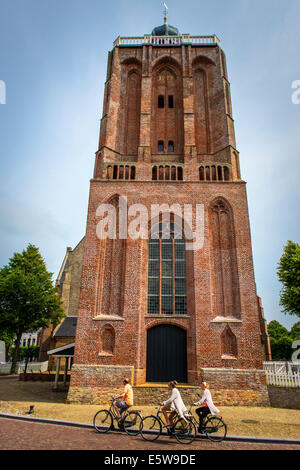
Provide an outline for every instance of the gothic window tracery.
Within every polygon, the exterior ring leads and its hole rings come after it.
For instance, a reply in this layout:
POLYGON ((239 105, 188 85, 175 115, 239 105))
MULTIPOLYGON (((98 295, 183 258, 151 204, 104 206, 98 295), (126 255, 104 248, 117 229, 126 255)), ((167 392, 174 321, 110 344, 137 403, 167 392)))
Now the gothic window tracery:
POLYGON ((162 221, 152 230, 151 238, 149 242, 148 281, 148 314, 174 315, 183 315, 187 314, 186 288, 186 265, 185 242, 182 236, 181 229, 176 224, 162 221))

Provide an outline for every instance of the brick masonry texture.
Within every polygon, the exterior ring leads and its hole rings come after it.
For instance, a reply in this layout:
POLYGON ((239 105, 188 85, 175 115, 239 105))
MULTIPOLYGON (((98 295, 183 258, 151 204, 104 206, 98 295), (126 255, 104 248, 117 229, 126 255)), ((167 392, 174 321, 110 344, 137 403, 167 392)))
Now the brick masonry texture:
POLYGON ((268 386, 269 397, 271 406, 275 408, 280 408, 289 409, 300 410, 300 397, 299 388, 292 388, 272 386, 268 386))
POLYGON ((261 317, 254 276, 249 218, 245 182, 241 180, 238 151, 236 150, 229 84, 227 76, 225 55, 218 46, 205 47, 186 45, 178 47, 156 47, 150 45, 139 47, 115 47, 109 55, 109 60, 98 151, 96 153, 94 175, 91 181, 86 231, 82 264, 74 363, 72 369, 69 402, 99 400, 106 391, 119 387, 123 377, 129 375, 139 401, 143 400, 143 389, 137 387, 146 382, 147 331, 154 326, 163 324, 176 325, 185 331, 187 336, 187 376, 189 385, 196 385, 207 376, 212 388, 223 403, 231 398, 240 404, 268 403, 267 390, 262 367, 264 349, 261 317), (118 197, 127 198, 128 208, 133 204, 142 204, 147 208, 150 222, 151 204, 191 204, 194 212, 197 204, 204 205, 204 247, 186 253, 187 315, 147 315, 148 273, 148 240, 100 240, 97 236, 97 208, 104 203, 112 203, 118 212, 118 197), (161 169, 157 180, 152 180, 152 168, 176 165, 182 168, 182 179, 175 181, 166 170, 161 169), (218 171, 219 164, 225 165, 228 171, 226 180, 218 171), (200 181, 199 172, 200 165, 205 169, 204 181, 200 181), (133 164, 135 168, 132 179, 127 176, 133 164), (163 150, 158 146, 158 142, 163 142, 163 150), (157 106, 164 99, 164 107, 157 106), (174 102, 170 106, 169 96, 174 102))

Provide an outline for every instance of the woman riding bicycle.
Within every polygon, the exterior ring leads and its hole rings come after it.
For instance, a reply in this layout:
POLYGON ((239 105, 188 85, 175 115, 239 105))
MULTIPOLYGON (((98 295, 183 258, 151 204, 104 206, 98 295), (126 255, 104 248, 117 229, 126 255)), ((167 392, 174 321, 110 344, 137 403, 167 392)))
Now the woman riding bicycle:
POLYGON ((174 425, 173 419, 177 412, 180 417, 183 417, 186 412, 187 414, 187 408, 186 408, 182 399, 180 393, 176 387, 178 384, 176 380, 169 382, 168 387, 171 392, 169 399, 161 403, 162 407, 162 411, 166 422, 166 426, 169 433, 171 432, 174 425), (168 416, 168 411, 170 413, 168 416))
POLYGON ((123 382, 124 388, 123 393, 114 397, 113 405, 120 420, 122 418, 123 412, 127 410, 129 407, 133 405, 133 391, 128 378, 124 378, 123 382))
POLYGON ((215 406, 212 399, 211 393, 209 390, 209 386, 206 382, 202 382, 201 387, 203 391, 202 394, 201 399, 197 402, 192 404, 195 406, 202 405, 202 407, 197 408, 196 411, 199 417, 199 425, 198 432, 200 433, 202 432, 203 422, 205 417, 209 414, 215 415, 219 413, 219 411, 215 406))

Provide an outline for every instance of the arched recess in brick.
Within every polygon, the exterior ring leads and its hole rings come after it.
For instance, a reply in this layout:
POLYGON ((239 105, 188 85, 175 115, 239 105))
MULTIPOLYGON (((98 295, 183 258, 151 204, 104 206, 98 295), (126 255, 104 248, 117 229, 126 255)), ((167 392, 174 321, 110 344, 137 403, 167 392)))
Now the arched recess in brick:
POLYGON ((100 338, 101 336, 101 352, 105 354, 109 354, 112 355, 114 351, 115 341, 115 333, 114 328, 109 324, 107 324, 102 328, 100 338))
POLYGON ((195 132, 197 151, 198 153, 205 154, 210 153, 211 149, 211 139, 210 124, 209 107, 208 94, 207 75, 205 70, 198 66, 193 72, 194 82, 194 91, 195 89, 194 98, 195 124, 195 132))
POLYGON ((140 119, 141 97, 141 77, 137 70, 135 69, 128 74, 127 83, 127 101, 126 124, 125 134, 126 142, 126 149, 125 153, 128 155, 137 155, 138 151, 140 128, 140 119))
POLYGON ((197 56, 192 63, 194 83, 194 104, 195 126, 195 132, 197 152, 201 154, 206 154, 212 152, 212 137, 210 107, 209 88, 208 83, 211 78, 212 68, 215 67, 215 62, 204 56, 197 56))
POLYGON ((118 109, 118 117, 117 124, 118 132, 117 137, 116 150, 124 155, 137 156, 138 151, 140 127, 141 92, 141 71, 142 69, 141 62, 134 57, 131 57, 122 62, 121 66, 120 85, 120 105, 118 109))
POLYGON ((104 240, 99 240, 98 282, 97 291, 97 315, 101 315, 123 316, 123 299, 126 257, 126 240, 120 239, 119 202, 120 197, 116 195, 103 203, 113 205, 116 225, 116 234, 115 238, 107 238, 104 240))
POLYGON ((236 249, 234 222, 232 210, 228 202, 221 198, 217 198, 211 204, 209 209, 210 231, 211 254, 212 266, 211 264, 212 300, 212 306, 214 317, 229 317, 240 318, 240 296, 236 249))
POLYGON ((233 151, 231 155, 232 162, 232 166, 233 174, 234 179, 240 179, 240 171, 239 160, 239 156, 237 152, 235 151, 233 151))
POLYGON ((225 329, 223 331, 221 337, 221 351, 222 357, 238 358, 237 357, 238 353, 237 346, 237 341, 236 337, 229 326, 228 324, 225 329))
POLYGON ((168 153, 183 154, 183 131, 184 127, 183 118, 183 102, 182 79, 182 71, 180 65, 175 60, 166 55, 157 61, 153 69, 152 92, 151 138, 153 153, 158 147, 158 142, 164 142, 164 148, 163 153, 168 153), (168 144, 172 141, 172 151, 168 144))

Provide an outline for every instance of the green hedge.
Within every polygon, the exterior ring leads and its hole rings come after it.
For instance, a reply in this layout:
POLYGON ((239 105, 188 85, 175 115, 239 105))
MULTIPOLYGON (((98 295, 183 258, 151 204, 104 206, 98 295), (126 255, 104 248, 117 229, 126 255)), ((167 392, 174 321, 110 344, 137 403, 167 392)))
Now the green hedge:
MULTIPOLYGON (((19 350, 18 361, 21 361, 27 358, 28 356, 29 361, 31 361, 38 358, 39 352, 39 346, 35 346, 31 345, 32 346, 20 346, 19 350)), ((14 347, 11 352, 11 356, 12 358, 14 351, 14 347)))

